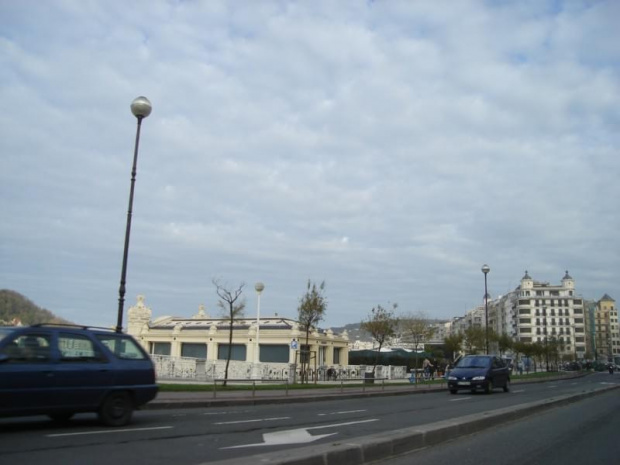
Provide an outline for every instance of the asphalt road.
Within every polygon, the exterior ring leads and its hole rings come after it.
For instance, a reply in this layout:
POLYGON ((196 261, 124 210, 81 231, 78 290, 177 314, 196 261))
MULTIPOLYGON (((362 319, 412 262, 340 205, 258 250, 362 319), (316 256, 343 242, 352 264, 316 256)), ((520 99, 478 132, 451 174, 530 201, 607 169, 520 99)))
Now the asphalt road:
POLYGON ((173 464, 192 465, 317 444, 342 442, 363 436, 460 417, 466 415, 594 389, 613 383, 620 383, 620 375, 594 374, 586 377, 547 383, 514 385, 510 393, 496 392, 491 395, 463 392, 452 396, 446 391, 436 393, 321 401, 308 403, 165 410, 151 410, 136 412, 134 424, 124 428, 105 428, 100 426, 93 415, 78 416, 67 425, 58 427, 43 417, 0 419, 0 465, 19 463, 54 465, 127 463, 131 461, 153 465, 173 464))
POLYGON ((606 394, 594 397, 560 408, 553 409, 542 414, 468 436, 437 446, 428 448, 400 457, 379 462, 382 465, 409 465, 413 463, 440 465, 480 465, 484 464, 505 465, 610 465, 620 463, 620 442, 617 435, 620 430, 620 397, 616 390, 606 394))

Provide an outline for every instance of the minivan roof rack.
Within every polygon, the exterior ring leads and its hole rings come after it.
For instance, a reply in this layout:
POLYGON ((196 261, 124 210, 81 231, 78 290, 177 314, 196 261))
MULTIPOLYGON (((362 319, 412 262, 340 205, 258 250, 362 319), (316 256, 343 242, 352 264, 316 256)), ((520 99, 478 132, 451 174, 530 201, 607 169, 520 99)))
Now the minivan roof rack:
POLYGON ((75 328, 84 329, 94 329, 110 331, 115 331, 115 329, 111 327, 87 326, 89 325, 78 325, 70 323, 38 323, 30 326, 33 327, 46 327, 44 326, 61 327, 75 328))

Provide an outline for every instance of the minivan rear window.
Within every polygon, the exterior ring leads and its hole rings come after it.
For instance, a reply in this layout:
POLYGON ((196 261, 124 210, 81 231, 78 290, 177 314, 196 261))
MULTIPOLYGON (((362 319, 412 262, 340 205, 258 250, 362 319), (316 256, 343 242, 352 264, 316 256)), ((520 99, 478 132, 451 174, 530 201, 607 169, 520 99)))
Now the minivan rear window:
POLYGON ((122 359, 141 360, 146 359, 145 353, 140 348, 134 340, 127 336, 117 335, 97 334, 96 337, 101 342, 112 352, 119 358, 122 359))

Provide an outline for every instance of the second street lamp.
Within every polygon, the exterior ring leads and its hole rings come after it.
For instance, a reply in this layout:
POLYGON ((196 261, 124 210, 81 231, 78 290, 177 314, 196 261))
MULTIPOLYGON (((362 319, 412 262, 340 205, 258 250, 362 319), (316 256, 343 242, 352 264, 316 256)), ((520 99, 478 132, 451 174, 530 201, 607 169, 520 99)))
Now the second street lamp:
POLYGON ((125 239, 121 275, 119 293, 119 301, 117 319, 116 332, 122 332, 124 302, 127 266, 132 214, 134 191, 136 177, 138 152, 141 124, 143 119, 149 116, 152 110, 152 106, 150 102, 146 97, 140 96, 133 100, 130 107, 133 114, 137 119, 137 126, 132 169, 131 174, 131 179, 125 239))
POLYGON ((491 269, 488 265, 484 264, 481 269, 484 275, 485 289, 484 293, 485 309, 485 344, 486 354, 489 355, 489 340, 488 317, 488 303, 487 280, 487 275, 491 269))
POLYGON ((257 293, 257 306, 256 329, 256 343, 255 358, 255 362, 257 366, 260 361, 260 357, 259 353, 260 349, 260 300, 261 294, 265 287, 262 282, 255 283, 255 289, 257 293))

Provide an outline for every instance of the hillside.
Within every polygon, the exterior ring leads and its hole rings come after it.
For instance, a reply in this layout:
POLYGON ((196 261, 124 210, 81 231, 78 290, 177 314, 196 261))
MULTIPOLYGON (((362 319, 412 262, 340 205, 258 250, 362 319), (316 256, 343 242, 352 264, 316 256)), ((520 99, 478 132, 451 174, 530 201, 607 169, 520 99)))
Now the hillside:
POLYGON ((4 289, 0 291, 0 325, 7 325, 17 318, 24 325, 28 325, 42 323, 69 323, 68 321, 56 316, 51 312, 36 305, 31 301, 22 295, 14 291, 4 289))

